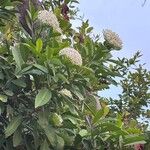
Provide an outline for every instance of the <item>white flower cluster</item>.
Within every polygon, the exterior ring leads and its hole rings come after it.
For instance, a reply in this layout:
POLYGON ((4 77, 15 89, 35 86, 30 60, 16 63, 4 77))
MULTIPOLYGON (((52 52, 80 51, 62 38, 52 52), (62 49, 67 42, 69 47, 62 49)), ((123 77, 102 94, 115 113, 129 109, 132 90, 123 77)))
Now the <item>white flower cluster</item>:
POLYGON ((60 33, 62 33, 62 31, 59 25, 59 22, 56 16, 52 11, 50 12, 46 10, 41 10, 40 12, 39 10, 38 17, 38 18, 41 22, 50 26, 54 28, 53 29, 60 33))
POLYGON ((111 45, 113 46, 113 48, 117 49, 121 49, 122 48, 122 44, 123 44, 121 39, 120 39, 119 35, 112 31, 108 29, 104 30, 103 29, 103 34, 104 38, 106 41, 107 42, 111 45))
POLYGON ((62 90, 58 92, 61 94, 67 96, 70 98, 72 98, 72 95, 70 91, 66 89, 62 89, 62 90))
POLYGON ((66 56, 71 62, 72 63, 76 65, 81 66, 82 64, 82 58, 79 52, 73 48, 67 47, 69 48, 65 48, 61 50, 60 49, 59 56, 66 56))

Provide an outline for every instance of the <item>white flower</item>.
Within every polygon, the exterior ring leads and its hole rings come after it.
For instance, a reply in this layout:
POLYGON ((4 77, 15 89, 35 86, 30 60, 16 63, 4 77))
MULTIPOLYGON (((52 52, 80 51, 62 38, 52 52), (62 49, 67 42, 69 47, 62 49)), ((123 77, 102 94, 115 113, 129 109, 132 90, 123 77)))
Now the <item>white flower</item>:
POLYGON ((72 98, 72 95, 70 91, 66 89, 62 89, 62 90, 58 92, 61 94, 67 96, 70 98, 72 98))
POLYGON ((106 41, 107 42, 112 46, 113 46, 113 48, 117 49, 121 49, 122 48, 122 44, 123 44, 121 39, 120 39, 119 35, 112 31, 108 29, 104 30, 103 29, 103 34, 104 38, 106 41))
POLYGON ((57 32, 62 33, 62 31, 59 25, 59 22, 56 16, 52 11, 50 12, 46 10, 43 10, 39 11, 38 15, 38 19, 43 23, 48 25, 54 28, 57 32))
POLYGON ((79 52, 73 48, 67 47, 69 48, 65 48, 61 50, 60 49, 59 56, 65 56, 74 64, 80 66, 82 65, 82 58, 79 52))

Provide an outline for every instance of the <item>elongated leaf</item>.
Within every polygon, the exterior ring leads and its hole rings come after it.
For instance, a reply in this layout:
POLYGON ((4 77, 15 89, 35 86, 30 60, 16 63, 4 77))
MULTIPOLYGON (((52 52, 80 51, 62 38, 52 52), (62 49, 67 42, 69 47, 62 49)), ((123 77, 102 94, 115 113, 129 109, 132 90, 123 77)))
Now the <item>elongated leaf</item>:
POLYGON ((38 118, 38 123, 43 129, 47 127, 49 123, 48 124, 47 112, 45 110, 44 112, 40 112, 38 115, 39 120, 38 118))
POLYGON ((37 52, 41 52, 43 45, 43 43, 41 39, 39 38, 36 42, 36 50, 37 52))
POLYGON ((5 131, 5 136, 6 138, 13 134, 21 123, 22 119, 22 117, 20 116, 16 116, 18 117, 13 118, 9 124, 8 125, 5 131))
POLYGON ((23 58, 22 58, 20 50, 16 47, 12 49, 12 52, 14 59, 16 63, 19 68, 20 70, 23 63, 24 64, 23 58))
POLYGON ((20 79, 15 80, 11 81, 16 85, 20 87, 24 87, 22 88, 26 87, 26 83, 22 80, 20 79))
POLYGON ((124 140, 124 145, 127 146, 137 144, 143 144, 147 143, 143 140, 145 140, 144 136, 140 135, 128 135, 130 136, 126 136, 126 138, 124 140))
POLYGON ((34 64, 34 68, 35 67, 44 72, 44 73, 48 73, 48 72, 47 68, 38 64, 34 64))
POLYGON ((18 130, 17 129, 14 133, 13 138, 13 146, 16 147, 21 144, 22 139, 21 132, 18 130))
POLYGON ((56 138, 57 140, 56 134, 53 128, 52 128, 48 126, 44 129, 44 130, 47 137, 52 146, 56 147, 54 146, 56 146, 56 141, 57 143, 56 138))
POLYGON ((30 70, 32 67, 33 66, 30 66, 23 68, 20 73, 21 74, 23 74, 30 70))
POLYGON ((122 116, 119 114, 117 114, 117 120, 116 125, 121 128, 123 123, 122 120, 122 116))
POLYGON ((102 132, 106 132, 109 131, 114 132, 118 134, 119 134, 123 135, 121 134, 126 135, 129 133, 127 132, 126 131, 121 129, 120 127, 116 126, 116 124, 109 122, 106 123, 102 123, 100 126, 102 127, 102 132))
POLYGON ((30 45, 26 43, 22 43, 23 45, 27 47, 31 52, 32 50, 32 53, 36 55, 37 54, 35 45, 31 44, 30 45))
POLYGON ((56 76, 63 81, 64 81, 64 82, 69 84, 69 82, 67 78, 62 74, 58 73, 56 76))
POLYGON ((97 123, 101 117, 102 117, 104 113, 103 109, 100 109, 96 114, 93 120, 93 123, 97 123))
POLYGON ((41 89, 37 95, 35 99, 35 108, 45 105, 51 98, 52 96, 52 94, 48 89, 44 88, 45 89, 41 89))
POLYGON ((109 107, 104 107, 104 112, 103 117, 105 117, 109 112, 109 107))
POLYGON ((62 138, 59 136, 57 136, 57 144, 56 149, 60 150, 64 150, 64 142, 63 138, 62 138))

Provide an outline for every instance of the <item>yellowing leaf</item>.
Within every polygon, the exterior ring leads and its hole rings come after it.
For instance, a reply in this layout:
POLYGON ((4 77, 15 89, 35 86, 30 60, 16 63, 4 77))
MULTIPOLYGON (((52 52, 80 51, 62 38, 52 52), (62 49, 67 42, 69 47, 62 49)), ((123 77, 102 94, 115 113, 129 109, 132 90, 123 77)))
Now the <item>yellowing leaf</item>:
POLYGON ((36 50, 37 52, 41 52, 43 45, 43 43, 41 39, 39 38, 36 42, 36 50))

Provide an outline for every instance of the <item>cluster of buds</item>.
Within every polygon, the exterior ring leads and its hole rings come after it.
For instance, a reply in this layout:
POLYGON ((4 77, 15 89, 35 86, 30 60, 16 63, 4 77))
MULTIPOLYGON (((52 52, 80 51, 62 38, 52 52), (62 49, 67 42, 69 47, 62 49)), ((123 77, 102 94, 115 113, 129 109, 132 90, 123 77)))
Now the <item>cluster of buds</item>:
POLYGON ((62 33, 62 31, 59 25, 59 22, 55 14, 51 11, 52 12, 45 10, 41 10, 40 12, 39 10, 38 17, 39 21, 40 21, 44 24, 46 24, 52 27, 53 27, 53 29, 60 33, 62 33))
POLYGON ((103 31, 103 35, 106 42, 106 43, 110 45, 110 47, 115 48, 113 49, 120 50, 122 48, 122 44, 123 44, 121 39, 120 39, 119 35, 112 31, 108 29, 104 30, 103 31))
POLYGON ((73 48, 67 47, 69 48, 65 48, 61 50, 60 49, 59 56, 64 56, 68 58, 71 62, 73 64, 80 66, 82 65, 82 59, 81 55, 78 51, 73 48))

